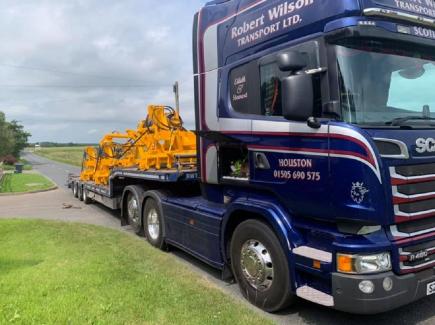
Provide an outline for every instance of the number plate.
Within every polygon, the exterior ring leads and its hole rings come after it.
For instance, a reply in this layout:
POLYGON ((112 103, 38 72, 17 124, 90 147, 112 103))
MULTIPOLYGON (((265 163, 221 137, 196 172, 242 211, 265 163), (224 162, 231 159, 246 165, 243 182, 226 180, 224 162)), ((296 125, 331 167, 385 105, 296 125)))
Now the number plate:
POLYGON ((430 295, 435 294, 435 282, 430 282, 432 283, 428 283, 427 286, 427 295, 430 295))

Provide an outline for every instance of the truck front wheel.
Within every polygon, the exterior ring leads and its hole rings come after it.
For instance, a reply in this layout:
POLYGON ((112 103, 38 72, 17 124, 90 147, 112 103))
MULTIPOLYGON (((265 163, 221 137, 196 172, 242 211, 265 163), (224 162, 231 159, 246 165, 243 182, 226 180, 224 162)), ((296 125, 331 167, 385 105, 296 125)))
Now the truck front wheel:
POLYGON ((150 244, 155 247, 164 250, 165 248, 165 242, 163 236, 163 231, 162 212, 157 203, 154 199, 148 198, 145 204, 143 219, 144 228, 144 232, 150 244))
POLYGON ((239 285, 241 292, 249 302, 268 312, 275 312, 283 309, 293 303, 295 299, 294 295, 290 292, 291 286, 290 272, 287 260, 282 247, 278 239, 272 229, 265 223, 255 220, 249 220, 240 224, 236 229, 232 237, 230 249, 233 273, 239 285))

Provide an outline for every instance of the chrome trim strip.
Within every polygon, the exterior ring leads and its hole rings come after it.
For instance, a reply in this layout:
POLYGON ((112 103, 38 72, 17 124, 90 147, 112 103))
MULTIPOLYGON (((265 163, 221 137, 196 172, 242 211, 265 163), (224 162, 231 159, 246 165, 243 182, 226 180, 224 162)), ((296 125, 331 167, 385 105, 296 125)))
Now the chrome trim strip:
POLYGON ((391 176, 394 178, 399 179, 407 181, 420 180, 430 178, 435 178, 435 174, 429 174, 420 176, 416 176, 408 177, 402 176, 398 174, 395 174, 391 176))
POLYGON ((307 246, 301 246, 294 248, 292 252, 297 255, 305 257, 311 259, 316 260, 327 263, 331 263, 332 261, 332 253, 307 246))
POLYGON ((432 261, 417 265, 418 266, 405 266, 403 262, 400 262, 400 269, 403 270, 409 270, 422 268, 426 266, 428 266, 432 264, 435 264, 435 260, 432 260, 432 261))
MULTIPOLYGON (((393 198, 400 198, 413 200, 411 199, 417 199, 422 197, 431 196, 435 195, 435 191, 430 192, 418 193, 420 194, 407 195, 400 192, 399 193, 398 186, 393 184, 392 189, 393 198)), ((415 183, 418 184, 423 184, 421 183, 415 183)))
POLYGON ((404 233, 399 231, 397 227, 397 225, 392 225, 391 227, 390 225, 390 230, 393 236, 396 237, 400 237, 400 239, 412 237, 427 234, 425 233, 435 232, 435 228, 426 229, 424 230, 412 233, 404 233))
MULTIPOLYGON (((408 213, 404 212, 399 209, 399 204, 394 204, 394 210, 395 216, 404 217, 409 218, 416 217, 427 214, 435 213, 435 209, 420 211, 412 213, 408 213)), ((396 185, 392 185, 392 193, 393 199, 395 198, 414 199, 431 195, 435 195, 435 192, 430 192, 412 195, 408 196, 398 192, 398 189, 396 185)), ((435 174, 419 176, 409 177, 405 177, 400 175, 396 173, 395 167, 390 167, 390 172, 391 178, 401 179, 406 180, 410 180, 410 179, 414 180, 422 178, 424 179, 430 177, 435 177, 435 174)))
POLYGON ((418 176, 414 176, 408 177, 397 174, 396 169, 395 167, 390 167, 390 177, 396 179, 398 179, 406 181, 410 181, 423 179, 430 178, 435 178, 435 174, 429 174, 418 176))
POLYGON ((435 29, 435 19, 432 19, 399 11, 386 9, 376 8, 368 8, 363 10, 363 14, 366 16, 383 17, 400 20, 414 23, 427 26, 435 29))
POLYGON ((403 248, 399 248, 399 255, 402 256, 408 256, 412 254, 409 252, 405 252, 404 253, 403 248))
MULTIPOLYGON (((409 252, 405 252, 404 253, 403 248, 399 248, 399 255, 402 256, 408 256, 412 254, 412 253, 409 252)), ((435 247, 432 247, 425 250, 429 253, 431 253, 435 251, 435 247)), ((410 246, 412 246, 411 244, 410 246)), ((406 247, 408 247, 407 245, 406 247)))
POLYGON ((410 157, 407 145, 403 142, 398 140, 385 138, 373 138, 374 141, 379 141, 383 142, 392 143, 398 145, 401 151, 401 154, 397 155, 382 155, 381 153, 381 157, 385 158, 396 159, 409 159, 410 157))
MULTIPOLYGON (((394 186, 393 189, 393 195, 395 198, 410 199, 408 200, 417 199, 422 197, 431 196, 435 196, 435 192, 427 192, 419 194, 410 195, 406 195, 398 192, 396 186, 394 186)), ((428 199, 430 199, 429 197, 428 199)))
POLYGON ((407 213, 400 211, 398 205, 394 205, 396 216, 405 217, 415 217, 427 214, 435 213, 435 209, 428 210, 416 212, 414 213, 407 213))
POLYGON ((390 227, 390 231, 394 238, 406 238, 411 237, 410 234, 404 233, 399 232, 397 228, 397 225, 393 225, 391 226, 390 227))

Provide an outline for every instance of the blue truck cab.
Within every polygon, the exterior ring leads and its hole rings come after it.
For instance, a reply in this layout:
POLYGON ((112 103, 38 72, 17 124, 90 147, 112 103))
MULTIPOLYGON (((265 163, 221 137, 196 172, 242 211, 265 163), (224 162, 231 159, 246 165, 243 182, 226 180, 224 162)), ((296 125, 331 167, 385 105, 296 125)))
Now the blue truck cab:
POLYGON ((224 278, 235 278, 242 293, 250 302, 267 311, 274 312, 289 306, 298 297, 326 306, 351 313, 372 314, 390 310, 435 293, 435 0, 216 0, 208 3, 194 16, 193 48, 198 169, 186 172, 127 169, 112 169, 108 186, 101 186, 70 176, 69 183, 75 196, 87 202, 96 201, 112 209, 121 209, 122 224, 130 224, 138 234, 143 233, 153 246, 163 249, 168 246, 177 246, 221 271, 224 278))
POLYGON ((189 229, 177 229, 185 236, 183 246, 216 267, 230 268, 247 300, 268 311, 276 311, 290 304, 296 296, 343 311, 367 314, 387 311, 435 293, 435 47, 435 0, 216 0, 206 4, 195 16, 193 37, 194 71, 201 197, 194 203, 189 199, 171 199, 163 204, 166 216, 180 213, 180 201, 185 202, 189 229))

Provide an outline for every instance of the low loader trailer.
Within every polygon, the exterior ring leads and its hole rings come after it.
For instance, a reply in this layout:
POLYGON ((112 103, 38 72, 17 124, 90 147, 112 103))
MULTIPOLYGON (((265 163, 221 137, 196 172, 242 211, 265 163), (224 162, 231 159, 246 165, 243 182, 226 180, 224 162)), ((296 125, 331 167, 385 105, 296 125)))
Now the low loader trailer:
POLYGON ((129 225, 156 247, 176 246, 221 271, 224 278, 234 277, 247 300, 266 311, 275 312, 292 304, 297 297, 335 309, 353 313, 372 314, 389 311, 435 293, 435 73, 435 2, 431 0, 216 0, 208 3, 195 15, 193 27, 193 48, 196 126, 195 131, 187 131, 177 110, 163 106, 149 106, 147 118, 134 130, 106 135, 98 147, 85 150, 81 176, 69 176, 68 182, 75 196, 88 204, 94 201, 121 212, 122 225, 129 225))

